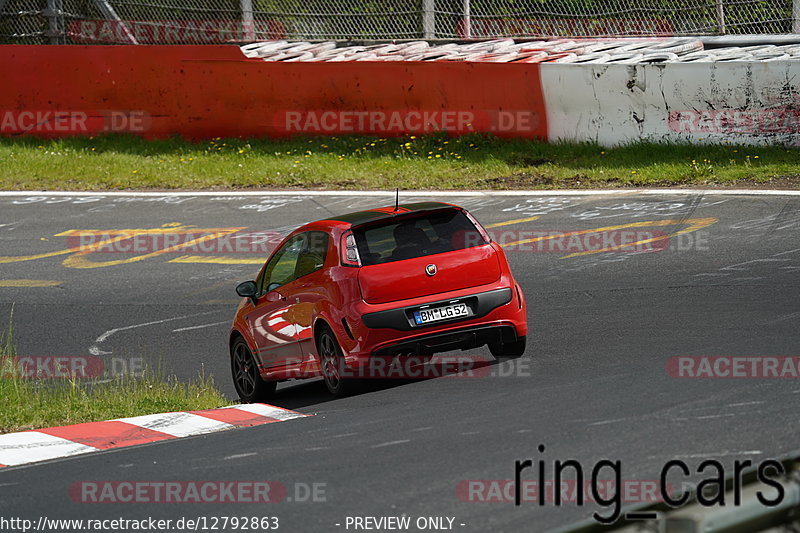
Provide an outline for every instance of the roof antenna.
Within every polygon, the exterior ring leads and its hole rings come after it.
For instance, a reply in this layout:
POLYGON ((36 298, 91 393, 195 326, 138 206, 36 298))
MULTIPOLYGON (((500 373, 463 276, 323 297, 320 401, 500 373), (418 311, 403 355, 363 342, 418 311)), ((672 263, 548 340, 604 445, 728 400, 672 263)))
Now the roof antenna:
POLYGON ((399 188, 396 188, 396 202, 394 210, 395 212, 399 210, 399 188))

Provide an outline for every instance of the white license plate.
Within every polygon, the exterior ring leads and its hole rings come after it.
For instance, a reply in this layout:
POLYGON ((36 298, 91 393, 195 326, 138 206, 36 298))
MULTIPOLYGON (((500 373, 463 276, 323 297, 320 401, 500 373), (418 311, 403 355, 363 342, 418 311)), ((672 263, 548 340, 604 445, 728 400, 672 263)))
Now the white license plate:
POLYGON ((414 311, 414 318, 417 325, 440 321, 459 317, 468 316, 470 312, 468 306, 463 303, 456 304, 433 308, 414 311))

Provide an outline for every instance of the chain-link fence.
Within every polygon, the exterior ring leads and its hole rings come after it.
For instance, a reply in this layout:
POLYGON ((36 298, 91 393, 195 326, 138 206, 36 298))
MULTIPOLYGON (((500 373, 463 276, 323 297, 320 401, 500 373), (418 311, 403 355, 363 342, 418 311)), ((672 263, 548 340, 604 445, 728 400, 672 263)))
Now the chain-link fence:
POLYGON ((213 0, 206 2, 199 0, 0 0, 0 43, 103 43, 156 44, 246 42, 283 38, 305 40, 366 40, 513 37, 576 37, 729 34, 800 33, 800 0, 213 0))

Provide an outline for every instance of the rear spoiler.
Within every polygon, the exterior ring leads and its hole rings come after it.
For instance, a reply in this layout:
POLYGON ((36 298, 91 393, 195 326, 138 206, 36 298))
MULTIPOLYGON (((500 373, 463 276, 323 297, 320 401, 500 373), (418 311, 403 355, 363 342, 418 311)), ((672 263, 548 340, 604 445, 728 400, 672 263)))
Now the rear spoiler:
POLYGON ((424 213, 428 213, 437 211, 452 210, 464 211, 461 207, 451 204, 440 202, 418 202, 420 203, 402 204, 397 210, 377 211, 367 211, 359 213, 354 213, 354 215, 363 215, 363 217, 355 217, 351 222, 351 229, 355 229, 385 221, 400 218, 404 218, 424 213))

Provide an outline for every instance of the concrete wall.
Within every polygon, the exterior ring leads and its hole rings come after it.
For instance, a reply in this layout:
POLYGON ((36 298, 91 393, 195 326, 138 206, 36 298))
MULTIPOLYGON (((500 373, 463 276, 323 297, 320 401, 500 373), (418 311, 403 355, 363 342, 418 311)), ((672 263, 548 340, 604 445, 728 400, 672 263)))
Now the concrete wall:
POLYGON ((36 135, 48 137, 91 135, 110 131, 134 133, 148 137, 182 136, 195 139, 232 136, 251 137, 283 137, 297 134, 330 135, 360 133, 387 135, 420 134, 443 129, 458 134, 476 131, 546 140, 547 132, 538 65, 450 62, 270 62, 245 58, 237 46, 8 46, 0 46, 0 71, 5 76, 0 86, 0 135, 36 135))
POLYGON ((670 63, 642 65, 602 64, 542 64, 541 73, 550 140, 595 141, 607 147, 641 140, 698 143, 784 144, 797 146, 800 142, 800 61, 774 61, 768 62, 670 63))

